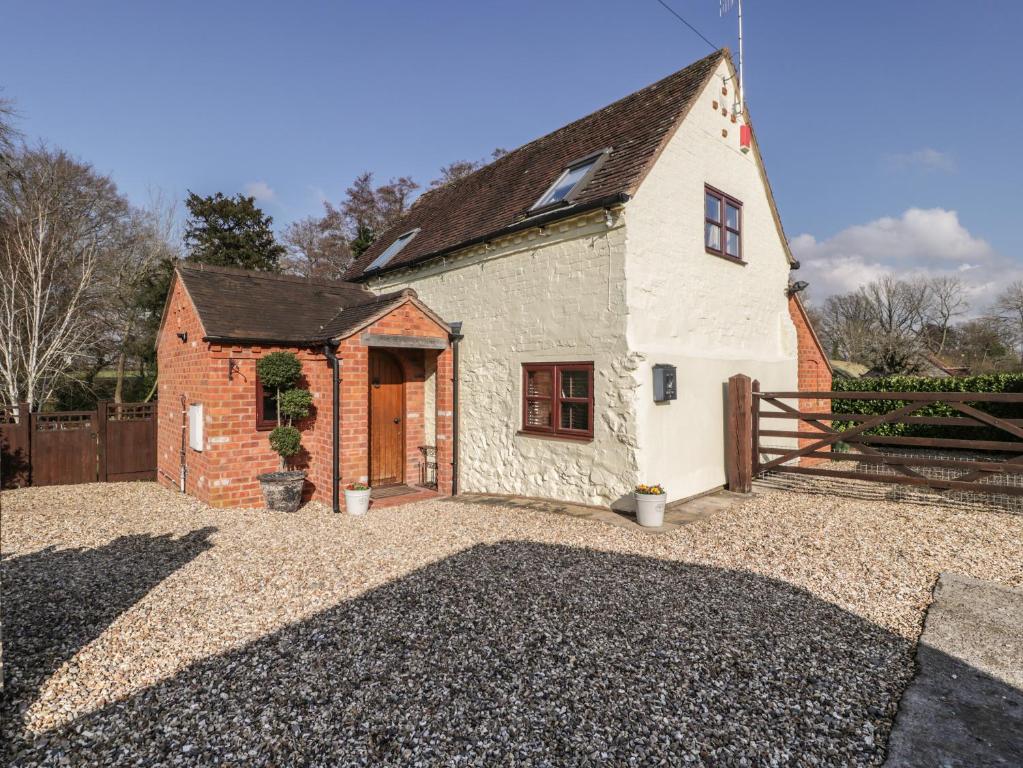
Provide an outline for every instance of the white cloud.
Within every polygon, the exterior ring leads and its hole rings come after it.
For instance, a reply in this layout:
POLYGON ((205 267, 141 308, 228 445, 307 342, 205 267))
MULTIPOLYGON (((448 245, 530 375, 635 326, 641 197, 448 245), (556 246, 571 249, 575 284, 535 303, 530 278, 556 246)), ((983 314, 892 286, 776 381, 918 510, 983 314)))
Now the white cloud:
POLYGON ((802 265, 797 277, 809 281, 811 296, 819 302, 831 294, 848 292, 887 273, 898 277, 926 276, 946 274, 958 276, 966 285, 974 308, 984 307, 1001 284, 1023 276, 1023 265, 1001 256, 983 239, 972 234, 959 221, 957 212, 939 208, 927 209, 910 208, 898 217, 885 217, 863 224, 851 226, 826 239, 819 240, 810 234, 801 234, 790 241, 792 252, 802 265))
POLYGON ((267 182, 260 180, 247 183, 243 190, 245 195, 255 198, 258 202, 267 203, 275 201, 276 193, 267 182))
POLYGON ((931 148, 926 147, 909 152, 891 155, 887 159, 887 164, 893 169, 900 170, 913 169, 951 173, 955 171, 957 166, 954 158, 951 154, 931 148))

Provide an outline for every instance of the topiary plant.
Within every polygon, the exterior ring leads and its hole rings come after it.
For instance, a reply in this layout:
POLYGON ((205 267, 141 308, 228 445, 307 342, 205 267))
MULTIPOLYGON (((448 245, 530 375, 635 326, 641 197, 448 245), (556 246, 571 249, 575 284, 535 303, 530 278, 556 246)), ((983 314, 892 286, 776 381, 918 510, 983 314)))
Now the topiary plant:
POLYGON ((309 417, 312 401, 312 397, 309 391, 295 387, 301 375, 301 363, 295 354, 290 352, 273 352, 258 360, 256 366, 257 374, 263 387, 275 391, 274 397, 277 407, 277 427, 270 432, 269 439, 271 447, 280 457, 280 470, 286 470, 287 461, 301 450, 301 433, 292 422, 309 417))

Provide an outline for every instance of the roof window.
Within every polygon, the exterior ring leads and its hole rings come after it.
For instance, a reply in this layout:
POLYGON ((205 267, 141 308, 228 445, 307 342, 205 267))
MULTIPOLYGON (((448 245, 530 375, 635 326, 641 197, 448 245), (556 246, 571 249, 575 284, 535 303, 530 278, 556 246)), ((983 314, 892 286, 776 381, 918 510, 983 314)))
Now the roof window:
POLYGON ((556 181, 533 206, 531 210, 541 209, 561 203, 567 203, 583 189, 606 158, 611 149, 604 149, 568 165, 556 181))
POLYGON ((383 268, 419 233, 420 229, 416 228, 397 237, 364 271, 368 272, 383 268))

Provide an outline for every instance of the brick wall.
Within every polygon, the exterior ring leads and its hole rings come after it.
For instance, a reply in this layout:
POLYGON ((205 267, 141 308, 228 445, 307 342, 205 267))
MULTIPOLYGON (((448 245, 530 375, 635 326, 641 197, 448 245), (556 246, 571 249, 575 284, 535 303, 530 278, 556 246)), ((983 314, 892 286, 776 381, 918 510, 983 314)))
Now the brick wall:
MULTIPOLYGON (((262 497, 257 475, 279 469, 279 459, 268 444, 269 430, 256 427, 256 361, 268 353, 281 350, 295 352, 302 364, 303 386, 311 391, 314 405, 310 417, 299 424, 304 451, 292 464, 308 472, 305 498, 331 503, 331 369, 322 350, 252 345, 211 345, 202 341, 204 332, 186 291, 176 280, 159 346, 158 480, 169 487, 178 487, 181 428, 181 395, 187 404, 202 403, 204 419, 204 450, 197 451, 185 445, 186 492, 215 507, 262 506, 262 497), (189 339, 184 345, 174 334, 187 330, 189 339)), ((426 355, 436 367, 438 485, 441 492, 450 493, 451 375, 449 350, 391 350, 400 363, 406 379, 406 481, 418 483, 420 451, 425 439, 424 423, 426 355)), ((337 353, 341 360, 341 482, 365 481, 368 474, 368 363, 370 350, 361 344, 361 332, 342 341, 337 353)), ((414 304, 406 303, 365 330, 371 333, 447 338, 447 332, 414 304)))
MULTIPOLYGON (((830 391, 832 384, 832 374, 826 357, 798 295, 793 295, 789 300, 789 311, 797 333, 798 363, 798 390, 803 391, 830 391)), ((799 401, 799 410, 804 411, 830 412, 831 400, 806 398, 799 401)), ((799 431, 810 432, 819 432, 822 430, 799 420, 799 431)), ((826 459, 802 459, 801 464, 821 463, 826 459)), ((799 440, 800 448, 814 441, 808 438, 803 438, 799 440)))
MULTIPOLYGON (((414 336, 447 339, 447 330, 441 327, 412 303, 406 303, 364 330, 342 341, 337 352, 342 361, 341 384, 341 424, 342 482, 366 482, 369 472, 369 349, 361 343, 362 333, 414 336)), ((438 473, 438 491, 449 494, 451 489, 451 413, 450 408, 452 383, 450 351, 387 349, 385 353, 393 356, 402 368, 405 380, 405 478, 408 483, 418 483, 421 457, 419 446, 426 444, 425 417, 427 368, 436 368, 436 390, 434 394, 438 473)))
POLYGON ((157 411, 157 480, 165 486, 179 488, 182 463, 186 470, 185 492, 203 500, 207 500, 209 491, 206 455, 188 448, 186 432, 183 436, 184 412, 189 404, 206 401, 206 378, 210 357, 208 345, 203 342, 204 331, 189 297, 179 281, 175 278, 169 299, 163 326, 158 338, 158 359, 159 381, 157 411), (187 340, 183 342, 177 337, 177 333, 187 333, 187 340), (184 457, 180 453, 184 437, 184 457))

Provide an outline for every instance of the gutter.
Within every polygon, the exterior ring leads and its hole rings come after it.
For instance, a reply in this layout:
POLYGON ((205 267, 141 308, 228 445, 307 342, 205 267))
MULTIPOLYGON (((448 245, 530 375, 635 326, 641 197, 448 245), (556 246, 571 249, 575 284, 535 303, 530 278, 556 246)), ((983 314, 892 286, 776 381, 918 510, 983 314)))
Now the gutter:
POLYGON ((461 332, 462 322, 454 322, 450 324, 451 330, 449 337, 452 348, 452 458, 451 462, 452 470, 452 483, 451 496, 458 496, 459 457, 458 429, 459 425, 459 343, 464 337, 461 332))
POLYGON ((218 336, 208 335, 201 338, 204 342, 213 344, 234 345, 272 344, 276 345, 309 348, 315 348, 332 342, 329 338, 309 339, 289 339, 262 337, 252 337, 218 336))
POLYGON ((630 194, 618 192, 578 206, 570 206, 530 217, 480 236, 475 237, 406 262, 380 268, 371 272, 364 272, 351 280, 360 281, 400 269, 411 267, 433 259, 442 257, 463 249, 487 242, 493 239, 536 227, 542 226, 548 223, 601 208, 624 204, 630 200, 630 194))
POLYGON ((334 513, 340 513, 340 500, 339 495, 340 473, 339 463, 340 453, 340 426, 339 422, 340 412, 339 382, 340 374, 340 361, 336 354, 338 342, 334 341, 328 341, 323 343, 323 352, 331 366, 332 378, 331 386, 332 408, 332 437, 331 490, 332 509, 334 513))

